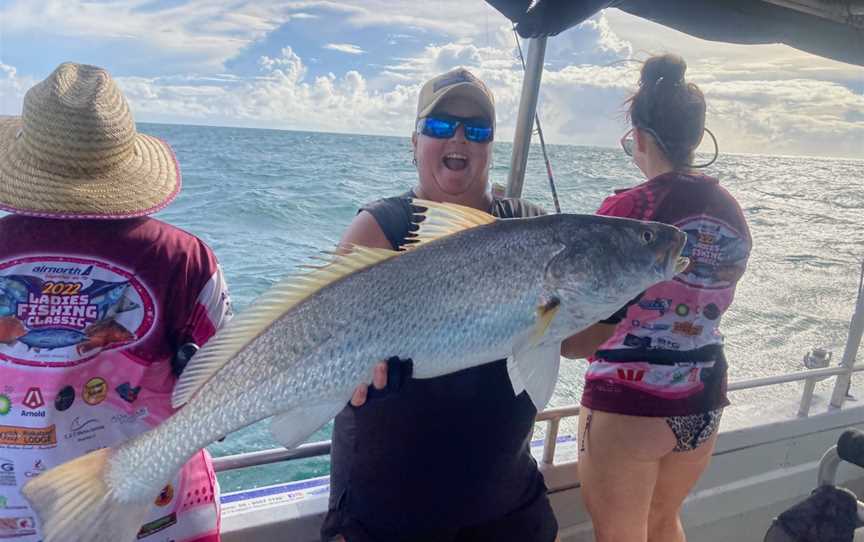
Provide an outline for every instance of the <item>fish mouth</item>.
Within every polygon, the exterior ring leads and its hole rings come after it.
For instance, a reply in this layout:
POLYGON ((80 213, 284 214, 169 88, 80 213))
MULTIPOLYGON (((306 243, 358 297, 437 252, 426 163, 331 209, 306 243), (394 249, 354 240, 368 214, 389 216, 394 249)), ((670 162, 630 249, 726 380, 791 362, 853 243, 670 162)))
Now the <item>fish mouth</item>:
POLYGON ((656 262, 656 268, 667 280, 684 271, 690 265, 690 259, 686 257, 677 255, 677 251, 671 253, 658 255, 656 262))
POLYGON ((672 241, 673 246, 663 251, 658 253, 656 258, 657 266, 668 280, 687 269, 690 263, 690 258, 680 255, 686 244, 686 235, 682 232, 676 231, 672 241))

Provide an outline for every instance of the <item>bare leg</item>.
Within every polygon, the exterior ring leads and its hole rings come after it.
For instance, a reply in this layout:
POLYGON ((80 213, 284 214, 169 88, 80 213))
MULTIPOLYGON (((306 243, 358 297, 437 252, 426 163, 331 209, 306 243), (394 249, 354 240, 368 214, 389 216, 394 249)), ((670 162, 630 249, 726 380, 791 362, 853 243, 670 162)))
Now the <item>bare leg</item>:
POLYGON ((652 499, 661 469, 661 461, 675 447, 675 437, 663 418, 635 417, 583 409, 580 414, 580 443, 584 443, 584 451, 580 450, 578 466, 583 497, 594 527, 596 542, 644 542, 648 540, 648 524, 652 499), (589 412, 591 420, 586 433, 586 424, 589 412))
POLYGON ((686 538, 680 520, 680 509, 684 500, 709 464, 717 436, 716 432, 711 438, 695 450, 684 452, 672 452, 661 460, 657 481, 651 501, 648 524, 648 542, 685 542, 686 538))

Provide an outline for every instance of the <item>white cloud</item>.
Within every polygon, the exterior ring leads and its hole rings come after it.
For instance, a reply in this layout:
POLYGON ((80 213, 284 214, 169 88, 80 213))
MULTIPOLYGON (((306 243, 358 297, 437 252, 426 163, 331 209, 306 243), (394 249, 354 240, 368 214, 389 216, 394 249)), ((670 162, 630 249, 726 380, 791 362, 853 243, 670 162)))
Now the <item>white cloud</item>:
POLYGON ((709 104, 708 122, 723 144, 735 150, 744 152, 755 149, 771 154, 805 154, 861 157, 864 150, 864 124, 859 116, 864 112, 864 96, 835 83, 802 79, 789 79, 781 82, 752 80, 708 83, 702 86, 709 104))
MULTIPOLYGON (((184 57, 191 67, 161 78, 119 77, 140 120, 236 125, 379 134, 407 134, 411 128, 418 89, 427 78, 462 64, 484 79, 495 94, 500 140, 512 137, 523 71, 515 51, 512 30, 500 15, 483 2, 464 6, 457 0, 418 4, 412 1, 371 0, 360 2, 297 1, 285 4, 238 0, 229 8, 204 0, 193 0, 162 11, 141 11, 147 0, 99 2, 49 0, 39 3, 16 0, 0 6, 4 28, 17 32, 53 28, 71 37, 133 41, 153 48, 154 63, 184 57), (310 10, 325 10, 357 27, 379 25, 394 30, 382 33, 382 40, 428 44, 416 54, 395 58, 373 58, 346 33, 345 42, 326 44, 327 49, 370 56, 367 70, 312 76, 307 66, 316 59, 300 57, 289 41, 279 53, 258 57, 259 73, 248 77, 226 72, 225 62, 292 18, 307 19, 320 16, 310 10), (431 44, 430 31, 446 33, 431 44)), ((706 42, 614 10, 610 10, 549 41, 539 109, 549 142, 614 145, 623 129, 623 102, 638 78, 638 63, 617 62, 667 51, 679 52, 688 60, 688 78, 702 86, 709 103, 708 124, 718 134, 723 151, 860 156, 864 105, 861 89, 863 68, 823 59, 780 45, 748 46, 706 42)), ((0 113, 18 113, 24 91, 35 81, 0 62, 0 113)))
POLYGON ((417 2, 413 0, 345 0, 341 2, 315 1, 300 1, 287 4, 291 9, 300 10, 316 7, 342 11, 347 17, 348 22, 357 27, 382 26, 397 26, 418 31, 432 31, 441 32, 458 39, 466 37, 476 39, 479 31, 490 24, 494 27, 506 19, 485 2, 464 2, 460 0, 437 0, 433 2, 417 2))
MULTIPOLYGON (((260 75, 252 78, 120 78, 121 84, 132 102, 137 117, 143 120, 223 124, 341 132, 407 135, 411 128, 419 87, 427 78, 461 63, 485 81, 495 95, 500 139, 512 138, 522 81, 522 70, 511 50, 479 47, 469 43, 451 43, 426 47, 421 54, 387 67, 373 82, 354 71, 311 78, 303 60, 288 46, 277 56, 259 58, 260 75)), ((835 82, 798 78, 780 81, 740 79, 734 74, 723 74, 700 82, 709 105, 708 124, 717 135, 723 152, 756 152, 842 156, 859 156, 864 129, 860 116, 864 113, 864 97, 835 82)), ((541 89, 540 112, 548 142, 613 145, 624 130, 624 101, 638 77, 638 64, 615 64, 606 66, 584 65, 545 70, 541 89)), ((703 72, 701 62, 691 66, 695 75, 703 72)))
POLYGON ((623 58, 628 58, 632 56, 633 51, 630 42, 622 39, 610 28, 608 20, 604 12, 600 17, 588 20, 584 24, 589 25, 593 25, 600 35, 598 42, 598 46, 603 50, 612 52, 623 58))
MULTIPOLYGON (((144 44, 153 51, 153 55, 172 56, 172 60, 187 59, 187 63, 196 65, 200 72, 221 70, 225 61, 234 56, 244 47, 252 43, 291 19, 293 15, 292 10, 281 6, 277 3, 265 4, 248 0, 226 4, 203 0, 190 0, 177 6, 154 10, 149 7, 151 0, 139 0, 94 2, 86 0, 48 0, 37 2, 26 0, 13 0, 0 6, 0 17, 5 32, 22 34, 32 32, 85 40, 100 40, 144 44)), ((309 14, 301 13, 300 18, 310 18, 309 14)))
POLYGON ((0 58, 0 115, 21 115, 23 98, 26 92, 35 82, 32 78, 20 76, 16 68, 12 66, 4 64, 0 58))
POLYGON ((311 9, 323 9, 345 19, 356 28, 374 25, 397 26, 421 32, 433 30, 457 37, 472 37, 485 24, 499 25, 504 18, 483 2, 466 6, 457 0, 442 0, 432 3, 418 3, 406 0, 381 0, 269 2, 254 0, 239 0, 229 3, 214 2, 210 0, 189 0, 177 6, 154 9, 152 0, 111 0, 95 2, 88 0, 11 0, 0 3, 0 19, 5 32, 14 33, 34 32, 77 39, 134 42, 145 45, 153 51, 187 60, 187 65, 195 65, 198 73, 219 70, 243 49, 293 19, 310 19, 319 17, 307 11, 311 9))
POLYGON ((344 43, 329 43, 324 46, 323 49, 333 50, 349 54, 356 55, 360 55, 365 53, 365 51, 356 45, 344 43))
POLYGON ((370 90, 365 79, 355 71, 349 71, 340 77, 331 74, 309 80, 307 68, 301 58, 289 47, 285 47, 278 57, 262 57, 259 61, 262 75, 229 86, 201 80, 182 81, 165 78, 117 78, 130 101, 138 120, 226 124, 378 134, 407 133, 411 123, 411 113, 418 88, 398 85, 387 92, 370 90))

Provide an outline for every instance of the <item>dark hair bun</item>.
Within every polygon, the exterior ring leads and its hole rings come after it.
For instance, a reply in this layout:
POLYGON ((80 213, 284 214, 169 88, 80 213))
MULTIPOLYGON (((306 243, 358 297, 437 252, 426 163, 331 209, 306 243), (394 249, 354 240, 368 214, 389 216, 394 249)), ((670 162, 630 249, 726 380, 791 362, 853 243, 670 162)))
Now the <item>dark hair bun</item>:
POLYGON ((641 72, 640 81, 640 86, 654 86, 662 77, 665 82, 672 84, 682 84, 687 67, 686 63, 682 57, 674 54, 663 54, 665 55, 655 56, 648 59, 644 62, 641 72))

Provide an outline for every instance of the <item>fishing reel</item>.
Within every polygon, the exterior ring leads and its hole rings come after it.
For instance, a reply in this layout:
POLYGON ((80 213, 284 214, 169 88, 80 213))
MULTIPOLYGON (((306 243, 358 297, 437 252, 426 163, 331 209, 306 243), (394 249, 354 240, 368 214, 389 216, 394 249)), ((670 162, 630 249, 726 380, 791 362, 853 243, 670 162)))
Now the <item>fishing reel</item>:
POLYGON ((815 348, 806 354, 803 359, 804 366, 808 369, 817 369, 829 367, 833 354, 832 352, 822 348, 815 348))
MULTIPOLYGON (((833 352, 825 349, 817 347, 808 352, 803 359, 804 366, 808 369, 818 369, 830 367, 833 354, 833 352)), ((854 396, 850 392, 850 388, 847 388, 846 393, 846 397, 850 399, 854 399, 854 396)), ((814 379, 814 381, 820 381, 833 377, 829 376, 814 379)))

